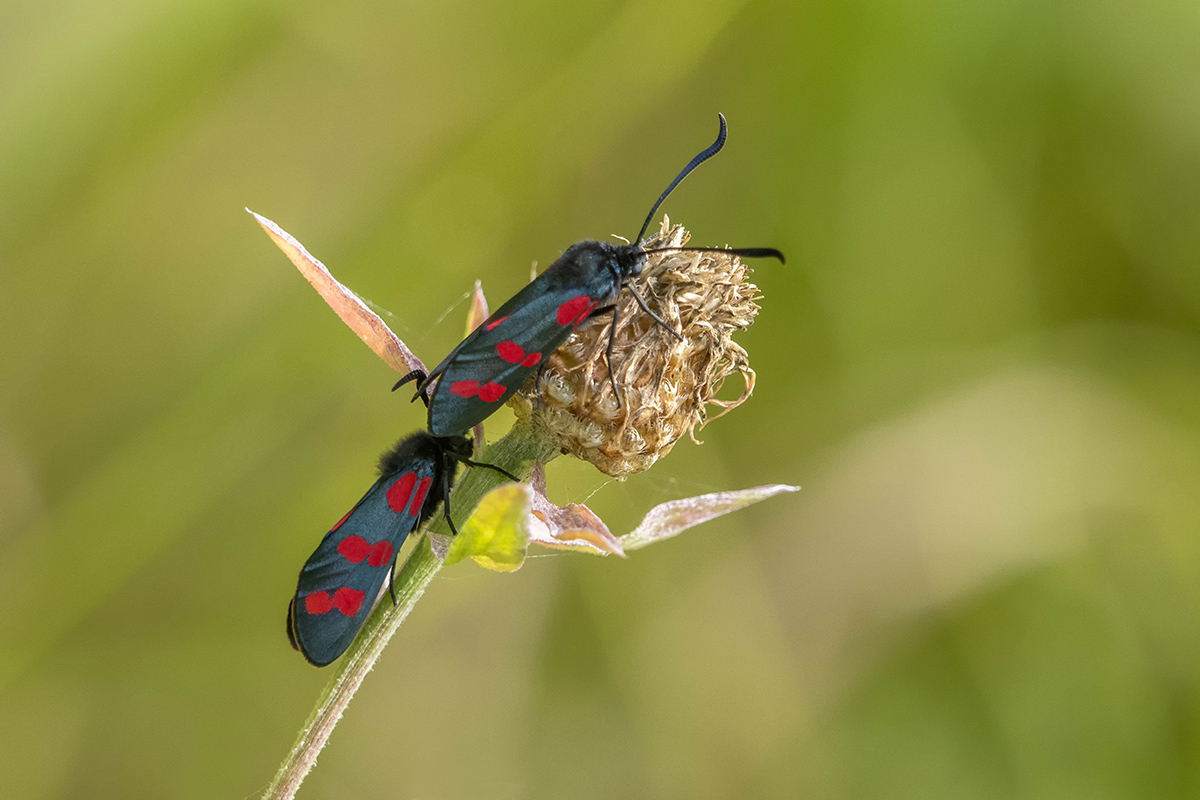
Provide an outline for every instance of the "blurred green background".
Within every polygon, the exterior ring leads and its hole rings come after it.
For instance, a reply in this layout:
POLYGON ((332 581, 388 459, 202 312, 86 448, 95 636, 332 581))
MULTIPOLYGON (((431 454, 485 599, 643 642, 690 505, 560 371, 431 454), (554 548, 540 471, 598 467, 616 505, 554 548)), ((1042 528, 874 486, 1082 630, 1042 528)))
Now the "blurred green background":
POLYGON ((729 146, 683 185, 664 208, 703 244, 778 246, 790 261, 755 263, 764 311, 742 338, 760 378, 754 398, 646 473, 621 484, 563 458, 549 468, 552 498, 588 502, 620 535, 657 501, 781 481, 805 487, 622 560, 546 552, 510 576, 464 564, 442 572, 353 702, 300 798, 1167 798, 1200 794, 1200 5, 1179 1, 722 0, 601 2, 36 2, 9 0, 0 7, 0 792, 4 798, 251 798, 265 788, 328 676, 288 648, 283 618, 299 567, 325 531, 370 484, 374 457, 424 416, 388 390, 395 376, 337 320, 242 208, 273 217, 367 299, 429 364, 457 342, 475 278, 496 305, 576 239, 635 233, 653 198, 729 116, 729 146))

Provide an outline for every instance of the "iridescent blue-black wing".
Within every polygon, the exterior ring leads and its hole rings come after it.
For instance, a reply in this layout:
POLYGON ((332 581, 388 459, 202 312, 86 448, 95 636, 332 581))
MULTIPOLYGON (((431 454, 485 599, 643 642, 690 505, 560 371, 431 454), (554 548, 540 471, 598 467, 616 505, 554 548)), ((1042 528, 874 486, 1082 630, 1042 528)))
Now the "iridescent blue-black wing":
POLYGON ((288 611, 288 632, 291 643, 312 664, 323 667, 338 658, 354 639, 391 571, 397 554, 405 539, 423 517, 427 517, 442 497, 442 463, 435 449, 419 448, 387 475, 379 479, 345 517, 328 532, 300 572, 297 589, 288 611))
POLYGON ((429 398, 428 423, 431 432, 439 436, 462 434, 489 416, 523 386, 540 363, 562 345, 572 331, 600 305, 610 302, 620 288, 619 282, 609 273, 596 269, 590 260, 573 253, 580 243, 503 305, 454 349, 430 374, 426 385, 437 377, 437 384, 429 398))

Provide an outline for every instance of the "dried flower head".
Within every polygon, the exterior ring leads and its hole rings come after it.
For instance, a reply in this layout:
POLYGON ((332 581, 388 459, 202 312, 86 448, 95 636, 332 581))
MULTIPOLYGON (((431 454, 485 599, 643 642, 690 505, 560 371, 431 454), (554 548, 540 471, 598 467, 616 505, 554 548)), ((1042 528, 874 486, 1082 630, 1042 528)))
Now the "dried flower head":
MULTIPOLYGON (((666 454, 686 431, 695 440, 694 430, 746 401, 756 381, 746 351, 731 339, 735 332, 749 327, 758 311, 756 286, 746 280, 750 271, 735 254, 677 251, 651 254, 634 286, 657 314, 683 336, 679 341, 642 311, 630 293, 624 291, 618 299, 619 316, 612 361, 621 395, 620 408, 613 394, 605 354, 613 317, 605 314, 585 321, 548 360, 540 385, 534 378, 509 401, 518 417, 550 436, 562 451, 588 461, 610 476, 621 477, 645 470, 666 454), (737 372, 745 383, 741 395, 732 401, 715 398, 728 376, 737 372), (708 405, 721 409, 710 416, 708 405)), ((689 239, 688 231, 665 218, 660 232, 645 242, 646 249, 683 246, 689 239)))

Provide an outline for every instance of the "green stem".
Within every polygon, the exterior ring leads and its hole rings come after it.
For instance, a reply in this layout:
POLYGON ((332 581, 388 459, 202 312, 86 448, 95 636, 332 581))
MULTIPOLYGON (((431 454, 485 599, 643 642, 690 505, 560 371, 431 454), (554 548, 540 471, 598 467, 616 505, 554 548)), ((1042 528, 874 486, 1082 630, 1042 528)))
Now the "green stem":
MULTIPOLYGON (((302 728, 295 743, 263 797, 267 800, 291 800, 365 677, 389 641, 442 566, 425 537, 417 543, 412 553, 395 578, 395 606, 385 600, 376 606, 357 637, 341 658, 331 679, 322 691, 317 704, 302 728)), ((506 436, 486 448, 479 461, 501 467, 524 480, 528 479, 535 462, 545 463, 558 453, 551 446, 519 421, 506 436)), ((468 469, 451 493, 451 511, 456 525, 461 527, 486 494, 507 481, 503 475, 486 468, 468 469)), ((444 517, 439 514, 429 527, 432 532, 449 533, 444 517)))

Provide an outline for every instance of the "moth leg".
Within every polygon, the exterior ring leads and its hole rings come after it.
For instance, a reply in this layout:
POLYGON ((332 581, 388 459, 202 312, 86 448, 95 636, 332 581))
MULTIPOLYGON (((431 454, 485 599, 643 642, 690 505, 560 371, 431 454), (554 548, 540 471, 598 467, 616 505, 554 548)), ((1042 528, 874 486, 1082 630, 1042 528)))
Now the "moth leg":
POLYGON ((502 468, 491 464, 473 461, 469 457, 463 456, 447 451, 445 454, 446 457, 453 460, 471 467, 477 467, 488 468, 503 474, 511 480, 520 483, 520 479, 502 468))
POLYGON ((457 537, 458 533, 457 529, 451 517, 450 502, 450 477, 448 469, 443 469, 442 481, 443 485, 442 489, 443 495, 443 509, 446 522, 455 537, 457 537))
POLYGON ((615 398, 617 402, 617 408, 619 411, 622 407, 621 396, 615 378, 615 373, 613 367, 613 352, 615 344, 615 336, 619 317, 617 304, 611 307, 612 313, 612 321, 606 351, 606 361, 609 373, 611 387, 615 398))
POLYGON ((650 309, 645 301, 642 297, 631 285, 627 285, 627 287, 641 307, 653 320, 674 336, 680 341, 684 341, 682 335, 669 325, 650 309))
POLYGON ((388 588, 394 606, 397 606, 397 600, 394 589, 394 583, 396 559, 393 557, 389 577, 389 584, 388 588))
POLYGON ((480 462, 476 462, 468 458, 451 455, 452 458, 468 466, 477 467, 488 468, 500 473, 507 477, 511 480, 518 483, 522 482, 520 479, 502 468, 495 465, 480 462))
POLYGON ((618 410, 623 407, 612 367, 612 356, 615 343, 615 334, 618 322, 618 308, 616 304, 611 304, 594 309, 587 317, 591 318, 604 313, 611 313, 613 317, 609 335, 609 339, 606 350, 606 360, 610 376, 610 383, 617 402, 618 410))

